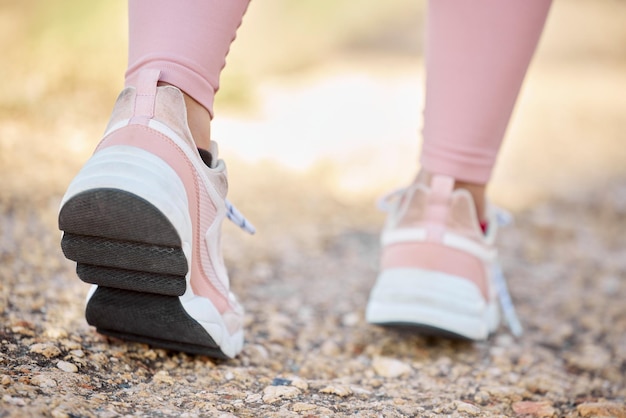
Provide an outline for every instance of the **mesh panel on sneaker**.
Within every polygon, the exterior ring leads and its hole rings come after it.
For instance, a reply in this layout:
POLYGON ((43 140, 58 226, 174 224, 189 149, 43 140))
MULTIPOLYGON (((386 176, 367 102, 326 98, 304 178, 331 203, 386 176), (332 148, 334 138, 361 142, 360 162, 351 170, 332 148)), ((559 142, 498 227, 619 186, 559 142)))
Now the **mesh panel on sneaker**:
POLYGON ((437 330, 442 334, 478 340, 487 338, 495 329, 500 319, 491 282, 491 264, 496 261, 492 256, 495 250, 486 241, 480 229, 471 197, 467 191, 454 189, 454 180, 443 176, 434 176, 429 186, 414 184, 398 194, 395 205, 391 205, 390 219, 382 233, 382 244, 381 271, 371 292, 366 315, 369 322, 381 325, 407 325, 430 332, 437 330))

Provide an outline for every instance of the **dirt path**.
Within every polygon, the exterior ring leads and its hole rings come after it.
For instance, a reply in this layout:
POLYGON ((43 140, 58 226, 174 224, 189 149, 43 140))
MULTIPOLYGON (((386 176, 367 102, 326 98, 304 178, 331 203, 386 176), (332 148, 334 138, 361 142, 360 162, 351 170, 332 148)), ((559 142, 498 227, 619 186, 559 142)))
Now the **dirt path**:
MULTIPOLYGON (((551 72, 546 68, 532 79, 502 155, 491 190, 498 200, 518 209, 516 224, 501 231, 502 262, 527 334, 518 342, 503 328, 486 344, 468 344, 393 332, 367 325, 362 316, 368 293, 376 277, 379 229, 384 217, 373 208, 374 191, 394 181, 396 166, 410 166, 415 153, 395 146, 416 133, 408 113, 393 114, 405 122, 378 121, 366 148, 349 141, 364 138, 355 127, 361 115, 347 94, 338 96, 339 108, 353 112, 342 118, 318 121, 294 118, 281 111, 257 125, 225 120, 215 129, 227 152, 250 148, 229 138, 250 138, 279 151, 294 135, 279 127, 291 126, 292 131, 316 127, 327 142, 306 148, 319 159, 305 171, 227 154, 232 186, 231 200, 258 226, 259 234, 251 238, 230 225, 225 226, 225 251, 235 290, 247 309, 247 342, 243 353, 233 361, 217 363, 210 360, 106 339, 87 327, 82 310, 87 287, 75 277, 73 265, 61 257, 56 219, 60 193, 90 151, 96 131, 64 123, 52 136, 26 118, 1 125, 10 135, 1 137, 0 242, 0 416, 108 417, 127 416, 234 416, 238 417, 327 416, 393 417, 408 416, 443 416, 626 417, 626 226, 626 190, 624 186, 623 97, 614 93, 626 80, 617 70, 587 74, 583 71, 551 72), (334 146, 352 132, 346 148, 334 146), (563 93, 575 80, 583 80, 576 89, 563 93), (536 205, 531 204, 556 192, 560 194, 536 205), (324 152, 336 159, 322 163, 324 152)), ((383 103, 405 103, 404 79, 375 77, 357 79, 356 87, 386 92, 389 79, 400 84, 396 98, 383 103)), ((297 114, 304 118, 316 107, 308 95, 321 85, 312 83, 282 107, 300 105, 297 114)))
MULTIPOLYGON (((86 325, 82 312, 87 286, 74 277, 73 266, 60 255, 55 221, 57 198, 37 203, 4 201, 0 221, 0 313, 2 317, 0 363, 0 416, 108 417, 135 416, 321 417, 326 416, 394 417, 413 416, 516 416, 557 417, 626 416, 626 250, 623 220, 626 216, 626 188, 617 181, 601 193, 548 202, 516 216, 516 224, 503 230, 500 238, 503 263, 526 333, 518 342, 503 328, 488 343, 470 344, 404 334, 367 325, 363 318, 364 303, 375 277, 378 252, 377 231, 383 218, 366 202, 340 203, 322 188, 299 199, 303 179, 291 179, 274 197, 284 205, 253 205, 270 191, 260 188, 240 205, 258 225, 259 236, 250 238, 227 226, 226 252, 235 289, 247 308, 247 342, 243 353, 233 361, 217 363, 205 357, 194 357, 103 338, 86 325)), ((260 179, 258 184, 268 184, 270 178, 260 179)))
MULTIPOLYGON (((82 312, 87 286, 76 278, 73 265, 61 256, 56 218, 60 194, 96 144, 117 91, 126 57, 120 49, 127 24, 109 33, 121 11, 89 8, 95 18, 83 22, 93 37, 74 36, 65 11, 56 3, 48 10, 19 4, 2 10, 6 62, 0 114, 0 417, 222 416, 227 417, 388 417, 435 416, 626 417, 626 199, 625 94, 623 2, 590 0, 577 2, 556 2, 543 43, 528 78, 489 190, 498 203, 517 210, 515 224, 503 230, 500 239, 503 266, 526 333, 518 342, 503 327, 488 343, 470 344, 393 332, 365 324, 363 309, 378 266, 378 231, 384 220, 371 203, 377 193, 413 172, 420 108, 418 52, 396 57, 385 53, 360 63, 350 54, 347 69, 332 56, 319 60, 320 73, 283 75, 259 84, 227 74, 235 96, 241 86, 255 108, 249 115, 220 113, 213 127, 231 169, 232 199, 258 227, 259 235, 249 238, 230 225, 225 226, 225 251, 235 290, 247 310, 245 351, 234 360, 224 363, 107 339, 88 328, 82 312), (291 170, 328 156, 335 159, 304 171, 291 170), (260 158, 272 157, 291 169, 276 168, 260 158), (52 28, 37 32, 36 16, 52 28)), ((268 57, 268 38, 255 36, 228 67, 246 69, 258 54, 268 57)), ((275 38, 308 55, 301 40, 313 39, 306 28, 306 39, 275 38)), ((280 46, 276 52, 290 62, 294 57, 280 46)), ((334 32, 320 29, 317 33, 331 40, 334 32)))

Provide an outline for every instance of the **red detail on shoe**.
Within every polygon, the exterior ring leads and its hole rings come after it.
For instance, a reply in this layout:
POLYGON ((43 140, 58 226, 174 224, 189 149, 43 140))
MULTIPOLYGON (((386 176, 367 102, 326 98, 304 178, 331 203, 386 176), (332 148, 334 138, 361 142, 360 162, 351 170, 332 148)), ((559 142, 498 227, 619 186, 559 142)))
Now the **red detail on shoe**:
POLYGON ((486 234, 488 229, 489 223, 488 221, 480 221, 479 224, 481 229, 484 235, 485 234, 486 234))
POLYGON ((443 245, 430 242, 408 242, 388 245, 382 249, 381 267, 382 271, 395 268, 416 268, 449 274, 472 282, 479 288, 485 300, 489 300, 487 278, 484 264, 476 257, 463 251, 448 247, 443 245))
POLYGON ((210 299, 221 314, 234 309, 230 305, 228 297, 228 291, 217 276, 209 258, 205 237, 206 232, 211 228, 210 219, 215 219, 216 209, 209 198, 204 185, 195 173, 195 169, 192 163, 181 149, 167 136, 146 126, 140 125, 130 125, 115 131, 103 139, 95 151, 116 145, 135 146, 153 154, 167 163, 177 174, 181 178, 186 190, 192 226, 193 235, 191 269, 191 284, 194 294, 210 299), (210 206, 201 207, 201 201, 211 202, 210 206))

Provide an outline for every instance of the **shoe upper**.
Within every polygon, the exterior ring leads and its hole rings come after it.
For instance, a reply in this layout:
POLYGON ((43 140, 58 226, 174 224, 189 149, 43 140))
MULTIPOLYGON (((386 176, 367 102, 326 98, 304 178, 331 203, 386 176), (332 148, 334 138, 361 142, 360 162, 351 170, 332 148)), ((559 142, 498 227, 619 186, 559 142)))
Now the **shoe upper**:
POLYGON ((461 189, 454 190, 454 179, 439 175, 434 176, 429 186, 415 183, 407 188, 388 197, 389 213, 386 225, 381 236, 382 251, 381 270, 387 270, 397 268, 413 268, 444 273, 471 281, 479 288, 486 301, 494 299, 494 290, 489 277, 492 264, 496 261, 497 254, 494 246, 497 224, 491 212, 487 230, 484 234, 481 229, 472 197, 468 191, 461 189))
POLYGON ((184 186, 188 202, 189 217, 192 225, 190 275, 190 284, 194 295, 208 298, 221 314, 231 333, 239 331, 242 323, 243 310, 230 290, 229 280, 221 250, 221 223, 231 210, 226 198, 228 189, 227 172, 224 162, 217 158, 217 144, 211 142, 211 168, 205 164, 199 153, 187 124, 187 116, 182 91, 172 86, 157 86, 159 73, 149 73, 140 78, 137 87, 126 87, 119 96, 116 103, 104 137, 96 149, 96 153, 109 147, 118 146, 130 146, 142 148, 160 158, 176 171, 184 186))

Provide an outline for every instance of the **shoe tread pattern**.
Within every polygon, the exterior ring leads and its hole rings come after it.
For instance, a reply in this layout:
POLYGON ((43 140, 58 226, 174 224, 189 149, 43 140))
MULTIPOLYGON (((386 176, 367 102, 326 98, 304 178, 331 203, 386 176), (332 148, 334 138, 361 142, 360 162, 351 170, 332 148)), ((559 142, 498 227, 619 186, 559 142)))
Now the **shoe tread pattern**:
POLYGON ((81 280, 99 286, 87 303, 86 312, 87 322, 103 334, 126 340, 147 343, 157 347, 220 358, 227 358, 205 329, 186 312, 178 297, 185 293, 188 264, 176 229, 163 213, 145 199, 124 190, 103 188, 84 191, 69 199, 62 207, 59 216, 59 229, 64 231, 61 246, 66 257, 77 262, 77 274, 81 280))
POLYGON ((181 304, 179 298, 161 295, 142 293, 126 290, 103 287, 99 287, 90 299, 86 311, 87 322, 96 327, 99 333, 126 340, 146 343, 158 347, 195 354, 206 355, 215 358, 227 358, 202 326, 187 314, 181 304))

